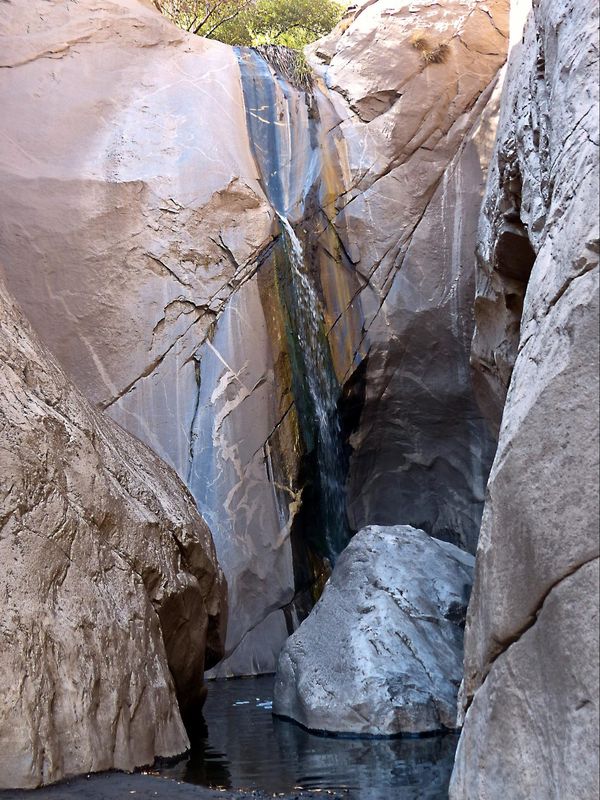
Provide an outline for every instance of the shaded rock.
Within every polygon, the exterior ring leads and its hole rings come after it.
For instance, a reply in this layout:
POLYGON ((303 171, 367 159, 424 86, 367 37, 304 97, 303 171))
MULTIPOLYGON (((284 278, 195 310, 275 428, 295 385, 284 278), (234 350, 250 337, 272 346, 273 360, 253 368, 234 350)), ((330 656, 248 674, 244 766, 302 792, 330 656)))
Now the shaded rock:
POLYGON ((463 628, 473 571, 473 557, 448 543, 433 539, 423 532, 407 526, 385 528, 373 526, 358 532, 340 558, 318 604, 285 646, 279 660, 275 686, 274 713, 295 720, 309 729, 332 732, 390 736, 405 733, 420 733, 456 727, 456 699, 461 678, 463 628))
POLYGON ((338 374, 348 389, 359 378, 365 384, 363 413, 350 438, 349 515, 354 530, 370 524, 391 525, 405 522, 474 552, 481 520, 485 486, 496 443, 474 398, 469 360, 473 329, 472 298, 474 293, 477 220, 495 131, 498 97, 492 92, 507 49, 507 2, 398 3, 382 1, 362 3, 340 27, 310 51, 316 71, 321 73, 339 120, 326 124, 340 135, 345 191, 327 214, 348 255, 357 284, 343 292, 344 272, 333 272, 324 258, 321 278, 331 313, 331 339, 338 374), (427 51, 443 46, 445 57, 439 64, 427 59, 427 51))
POLYGON ((398 270, 391 276, 389 290, 368 334, 370 343, 363 378, 365 396, 360 421, 350 440, 353 449, 348 486, 350 522, 355 530, 369 524, 392 525, 401 516, 415 526, 471 552, 476 550, 486 486, 496 442, 475 399, 469 357, 474 324, 472 307, 475 288, 475 242, 487 168, 493 145, 500 93, 496 89, 481 110, 481 116, 446 171, 411 238, 398 270))
POLYGON ((0 284, 0 523, 1 594, 3 599, 0 633, 0 787, 31 788, 75 774, 116 768, 126 770, 152 762, 157 755, 174 756, 189 747, 182 717, 198 715, 204 697, 203 670, 222 656, 226 612, 225 587, 209 532, 181 481, 155 454, 90 405, 65 376, 0 284))
POLYGON ((516 4, 515 16, 526 28, 515 26, 497 144, 487 190, 480 233, 477 323, 473 352, 493 425, 503 407, 498 451, 490 476, 465 639, 464 729, 451 796, 455 798, 593 798, 598 794, 597 584, 592 578, 598 556, 598 404, 598 153, 597 8, 594 4, 543 0, 531 9, 526 2, 516 4), (519 235, 507 240, 507 221, 519 235))
POLYGON ((505 786, 504 795, 517 800, 540 800, 547 798, 580 798, 590 800, 597 797, 600 789, 597 770, 599 676, 598 672, 599 632, 597 604, 599 572, 597 558, 563 580, 550 594, 538 614, 535 624, 497 658, 487 678, 475 696, 467 714, 456 758, 452 797, 486 799, 500 796, 500 787, 505 786))

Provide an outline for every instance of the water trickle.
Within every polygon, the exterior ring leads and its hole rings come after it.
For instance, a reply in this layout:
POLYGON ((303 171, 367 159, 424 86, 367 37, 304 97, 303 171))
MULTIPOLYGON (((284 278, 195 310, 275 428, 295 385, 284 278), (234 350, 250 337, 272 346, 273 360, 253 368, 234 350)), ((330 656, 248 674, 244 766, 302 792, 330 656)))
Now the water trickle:
POLYGON ((326 336, 320 301, 306 271, 303 248, 290 223, 284 216, 280 215, 289 265, 291 269, 291 290, 294 300, 289 311, 297 338, 297 355, 301 363, 301 382, 305 384, 308 397, 303 398, 304 413, 300 413, 300 422, 308 449, 315 451, 318 470, 317 478, 321 503, 321 517, 324 524, 324 535, 328 556, 333 563, 348 541, 348 531, 345 506, 345 460, 342 445, 342 436, 338 408, 340 388, 335 378, 329 346, 326 336))
POLYGON ((321 165, 320 155, 315 143, 314 124, 310 98, 275 73, 258 52, 240 49, 239 54, 250 138, 265 191, 278 215, 282 233, 278 263, 278 288, 287 325, 287 336, 293 388, 300 428, 306 451, 311 457, 313 469, 309 479, 312 483, 311 501, 318 506, 310 516, 321 529, 324 555, 333 563, 349 541, 345 494, 346 465, 338 409, 340 387, 336 378, 320 299, 311 275, 303 246, 290 220, 304 219, 306 198, 318 183, 321 165))

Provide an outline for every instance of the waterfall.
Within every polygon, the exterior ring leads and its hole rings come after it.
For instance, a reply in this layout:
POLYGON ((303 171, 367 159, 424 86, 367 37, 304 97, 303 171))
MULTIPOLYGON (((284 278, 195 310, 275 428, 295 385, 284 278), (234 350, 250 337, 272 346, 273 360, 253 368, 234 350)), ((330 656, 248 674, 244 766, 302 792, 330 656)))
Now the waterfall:
POLYGON ((310 515, 322 529, 318 533, 324 555, 333 563, 349 540, 345 493, 346 467, 338 405, 341 390, 335 374, 321 303, 302 244, 290 220, 304 220, 307 195, 319 184, 321 161, 314 134, 315 119, 309 96, 275 74, 263 57, 255 51, 239 49, 239 55, 250 139, 265 191, 278 215, 282 234, 277 262, 278 288, 287 326, 288 351, 292 377, 293 391, 300 429, 311 467, 308 479, 311 485, 310 502, 317 506, 310 515))
POLYGON ((298 355, 301 362, 302 378, 307 390, 308 397, 304 397, 302 405, 309 406, 301 410, 301 424, 307 445, 316 453, 317 479, 322 506, 321 515, 325 526, 324 535, 328 556, 333 563, 348 541, 348 534, 345 505, 345 471, 341 429, 338 411, 339 387, 334 375, 328 342, 325 333, 323 316, 319 299, 306 271, 303 247, 292 226, 285 216, 279 215, 284 237, 287 260, 289 264, 293 302, 290 314, 298 344, 298 355))

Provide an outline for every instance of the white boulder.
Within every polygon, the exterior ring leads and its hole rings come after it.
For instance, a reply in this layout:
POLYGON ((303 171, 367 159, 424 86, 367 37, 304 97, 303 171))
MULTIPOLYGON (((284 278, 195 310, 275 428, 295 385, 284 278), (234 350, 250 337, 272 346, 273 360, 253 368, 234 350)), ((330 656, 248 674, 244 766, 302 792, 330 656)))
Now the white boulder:
POLYGON ((463 630, 475 559, 455 546, 435 539, 423 532, 408 526, 383 527, 371 526, 358 533, 341 556, 318 604, 296 633, 289 639, 280 656, 275 686, 274 713, 292 719, 310 729, 326 732, 381 736, 422 733, 456 728, 456 699, 462 676, 463 630))

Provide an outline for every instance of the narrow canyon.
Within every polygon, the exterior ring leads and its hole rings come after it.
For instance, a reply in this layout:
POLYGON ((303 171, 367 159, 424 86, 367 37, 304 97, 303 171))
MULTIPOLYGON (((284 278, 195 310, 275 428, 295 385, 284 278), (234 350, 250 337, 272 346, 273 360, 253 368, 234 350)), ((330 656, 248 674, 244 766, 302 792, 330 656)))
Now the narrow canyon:
POLYGON ((207 33, 168 18, 196 6, 232 25, 272 0, 161 3, 153 0, 0 0, 0 799, 114 798, 313 797, 354 800, 593 800, 599 796, 599 533, 598 344, 599 162, 598 7, 592 0, 365 0, 334 6, 332 21, 302 48, 207 33))

